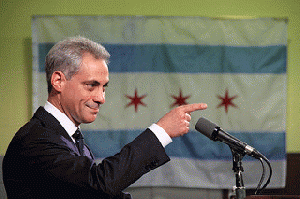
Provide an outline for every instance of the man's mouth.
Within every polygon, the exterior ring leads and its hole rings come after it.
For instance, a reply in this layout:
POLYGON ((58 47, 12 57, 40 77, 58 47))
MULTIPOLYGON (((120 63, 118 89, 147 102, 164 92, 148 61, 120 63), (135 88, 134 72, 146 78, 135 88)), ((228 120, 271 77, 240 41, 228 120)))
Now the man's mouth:
POLYGON ((99 109, 101 105, 96 103, 86 103, 85 105, 90 108, 94 110, 99 110, 99 109))

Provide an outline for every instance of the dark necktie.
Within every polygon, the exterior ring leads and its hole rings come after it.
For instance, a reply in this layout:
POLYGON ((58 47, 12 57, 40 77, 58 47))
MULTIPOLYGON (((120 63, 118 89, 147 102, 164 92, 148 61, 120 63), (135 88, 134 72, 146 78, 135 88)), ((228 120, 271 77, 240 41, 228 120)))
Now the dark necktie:
POLYGON ((76 145, 79 151, 80 155, 83 155, 84 154, 83 150, 84 146, 84 143, 83 136, 80 130, 78 128, 73 135, 72 137, 75 139, 76 145))

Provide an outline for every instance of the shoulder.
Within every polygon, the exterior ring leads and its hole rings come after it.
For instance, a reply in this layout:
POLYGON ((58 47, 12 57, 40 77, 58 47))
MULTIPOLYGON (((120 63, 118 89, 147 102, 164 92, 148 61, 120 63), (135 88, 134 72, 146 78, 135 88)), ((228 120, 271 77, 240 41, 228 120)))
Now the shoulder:
POLYGON ((34 114, 30 121, 20 128, 15 135, 16 140, 17 139, 26 139, 26 137, 31 136, 29 137, 42 136, 47 136, 47 134, 54 131, 58 128, 60 127, 60 123, 50 114, 42 107, 39 107, 37 111, 34 114))
POLYGON ((22 148, 24 149, 30 147, 31 145, 38 146, 42 146, 46 144, 50 144, 54 145, 55 144, 69 146, 72 141, 67 133, 57 120, 42 107, 40 107, 34 114, 30 121, 18 130, 13 139, 10 145, 18 145, 18 148, 22 148))

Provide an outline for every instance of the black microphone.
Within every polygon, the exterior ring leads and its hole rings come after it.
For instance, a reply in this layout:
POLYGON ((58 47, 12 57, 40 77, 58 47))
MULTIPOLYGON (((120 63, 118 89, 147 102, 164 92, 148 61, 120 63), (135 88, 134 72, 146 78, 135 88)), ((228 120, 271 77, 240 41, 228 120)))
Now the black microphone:
POLYGON ((231 148, 237 152, 242 153, 246 153, 246 154, 255 158, 260 158, 264 156, 254 148, 234 137, 222 130, 219 126, 204 118, 199 118, 199 119, 195 126, 195 129, 210 139, 214 141, 218 141, 226 143, 231 148))

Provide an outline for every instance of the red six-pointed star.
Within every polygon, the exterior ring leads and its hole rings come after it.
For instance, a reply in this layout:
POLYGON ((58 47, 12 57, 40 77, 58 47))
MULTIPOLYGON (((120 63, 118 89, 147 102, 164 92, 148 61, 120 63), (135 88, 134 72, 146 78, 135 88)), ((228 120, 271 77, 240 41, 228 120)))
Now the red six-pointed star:
POLYGON ((190 98, 190 95, 185 97, 183 97, 181 89, 180 88, 180 92, 178 97, 173 95, 172 94, 172 99, 173 97, 176 101, 170 106, 173 107, 177 105, 178 106, 189 104, 185 101, 189 98, 190 98))
POLYGON ((236 98, 237 98, 237 95, 233 96, 234 97, 229 97, 228 94, 228 90, 227 88, 225 92, 225 96, 224 98, 219 95, 217 97, 223 101, 216 107, 219 108, 223 106, 225 107, 225 113, 228 113, 228 108, 229 106, 238 107, 231 101, 236 98))
POLYGON ((133 97, 128 95, 126 95, 127 98, 131 100, 131 102, 129 102, 126 106, 126 108, 133 105, 135 106, 135 112, 139 111, 138 110, 138 105, 147 106, 146 104, 142 102, 142 99, 146 97, 148 95, 143 95, 139 97, 137 93, 137 89, 135 89, 135 95, 133 97))

